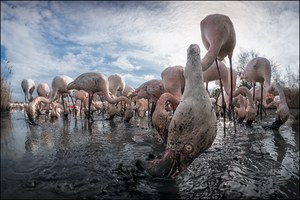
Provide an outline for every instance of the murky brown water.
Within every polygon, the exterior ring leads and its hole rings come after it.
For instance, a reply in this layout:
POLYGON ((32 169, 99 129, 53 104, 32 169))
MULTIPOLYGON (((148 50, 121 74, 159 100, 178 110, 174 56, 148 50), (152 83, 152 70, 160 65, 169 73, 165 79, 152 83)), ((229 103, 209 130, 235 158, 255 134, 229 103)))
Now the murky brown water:
MULTIPOLYGON (((155 129, 149 128, 147 118, 141 119, 133 119, 128 123, 123 122, 118 116, 113 121, 105 119, 101 116, 96 116, 94 123, 88 124, 86 120, 69 116, 68 120, 60 119, 53 121, 45 120, 43 115, 38 122, 40 126, 31 126, 26 123, 23 111, 17 111, 1 117, 1 199, 13 198, 32 199, 57 199, 66 198, 75 199, 208 199, 299 199, 299 124, 292 124, 292 118, 282 126, 279 131, 263 130, 260 122, 254 123, 252 127, 248 128, 243 125, 237 125, 237 133, 233 132, 232 124, 228 122, 226 135, 223 134, 222 119, 218 124, 218 135, 211 148, 197 158, 176 180, 151 178, 137 171, 134 165, 136 159, 144 159, 151 153, 157 155, 163 151, 165 147, 160 141, 155 129)), ((274 119, 274 115, 270 114, 262 123, 271 123, 274 119)), ((275 109, 269 112, 274 113, 275 109)))

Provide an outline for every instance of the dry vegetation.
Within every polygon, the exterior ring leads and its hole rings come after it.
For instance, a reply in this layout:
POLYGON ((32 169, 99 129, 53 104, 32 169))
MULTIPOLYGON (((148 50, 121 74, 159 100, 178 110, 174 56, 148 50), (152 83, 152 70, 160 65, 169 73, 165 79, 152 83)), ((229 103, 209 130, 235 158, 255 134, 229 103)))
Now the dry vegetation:
POLYGON ((11 101, 11 92, 10 83, 5 77, 5 73, 7 73, 11 74, 12 67, 7 64, 7 63, 5 64, 1 63, 1 98, 1 105, 0 110, 1 112, 10 110, 9 109, 9 105, 11 101))

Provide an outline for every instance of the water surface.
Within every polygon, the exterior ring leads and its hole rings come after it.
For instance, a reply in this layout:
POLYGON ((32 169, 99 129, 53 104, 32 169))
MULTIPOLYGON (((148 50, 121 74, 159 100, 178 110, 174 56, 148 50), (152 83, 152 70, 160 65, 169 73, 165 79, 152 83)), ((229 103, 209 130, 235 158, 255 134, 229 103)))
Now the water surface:
POLYGON ((146 159, 149 154, 158 155, 163 152, 165 146, 161 141, 155 129, 149 126, 148 118, 135 118, 126 124, 119 116, 112 120, 107 120, 101 115, 96 115, 94 123, 89 123, 83 118, 70 116, 66 119, 61 118, 53 121, 40 117, 38 126, 31 126, 26 123, 24 113, 20 111, 12 112, 6 115, 1 116, 1 199, 9 199, 63 199, 158 199, 299 199, 299 120, 295 124, 292 116, 278 131, 264 130, 261 125, 273 122, 275 110, 270 110, 268 116, 261 121, 255 122, 251 128, 247 127, 242 124, 237 124, 237 132, 234 133, 231 121, 226 122, 227 131, 224 136, 222 120, 218 121, 218 131, 217 136, 211 148, 194 160, 187 170, 174 179, 161 179, 148 177, 137 170, 134 165, 136 159, 146 159))

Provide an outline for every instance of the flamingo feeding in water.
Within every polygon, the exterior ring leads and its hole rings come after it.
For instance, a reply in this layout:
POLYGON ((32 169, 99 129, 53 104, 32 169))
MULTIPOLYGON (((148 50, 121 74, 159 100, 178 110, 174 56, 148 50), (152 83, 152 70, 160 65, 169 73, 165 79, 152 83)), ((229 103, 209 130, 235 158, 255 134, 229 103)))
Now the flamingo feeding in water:
POLYGON ((241 86, 233 93, 233 97, 235 97, 241 94, 242 95, 248 98, 248 103, 246 109, 246 125, 248 126, 252 125, 252 124, 256 117, 256 107, 254 107, 254 104, 250 90, 246 87, 245 86, 241 86))
MULTIPOLYGON (((65 116, 67 116, 67 111, 65 108, 64 104, 63 95, 68 94, 71 92, 66 89, 68 83, 72 81, 73 79, 65 75, 60 75, 55 77, 54 77, 52 81, 52 90, 49 95, 50 97, 46 102, 45 99, 41 98, 39 98, 35 99, 35 101, 33 105, 28 106, 28 108, 26 109, 27 114, 29 117, 30 118, 32 114, 30 113, 34 113, 36 112, 31 109, 35 109, 36 105, 38 105, 39 101, 41 101, 48 104, 51 103, 56 100, 57 97, 61 97, 63 105, 64 113, 65 116)), ((33 117, 32 120, 34 119, 33 117)))
POLYGON ((234 108, 236 115, 237 113, 237 121, 238 123, 242 123, 244 119, 245 119, 247 115, 246 108, 246 103, 244 98, 243 95, 240 94, 232 100, 235 102, 237 101, 239 105, 239 107, 235 107, 235 110, 234 108))
MULTIPOLYGON (((151 111, 149 117, 152 117, 156 104, 157 101, 161 95, 162 94, 165 92, 164 86, 162 80, 157 79, 153 79, 148 81, 147 81, 142 84, 133 92, 132 92, 131 96, 136 96, 136 100, 137 99, 143 98, 148 99, 148 106, 150 105, 149 101, 150 102, 152 103, 151 107, 151 111)), ((148 111, 150 110, 148 107, 148 111)))
MULTIPOLYGON (((123 92, 125 88, 125 82, 123 77, 118 74, 114 74, 108 77, 109 87, 109 91, 115 96, 123 96, 123 92)), ((122 101, 120 106, 121 114, 123 109, 123 108, 122 101)), ((116 104, 115 106, 117 106, 116 104)), ((112 116, 114 116, 113 114, 112 116)))
MULTIPOLYGON (((201 62, 203 71, 205 71, 213 64, 214 60, 216 63, 220 80, 221 93, 224 98, 223 90, 222 88, 223 86, 217 60, 223 61, 226 56, 228 56, 230 64, 230 80, 233 80, 232 63, 232 59, 233 53, 236 43, 236 35, 234 27, 232 22, 228 16, 221 14, 213 14, 205 17, 200 23, 201 36, 204 46, 208 50, 201 62)), ((230 96, 230 112, 234 114, 233 99, 232 101, 233 90, 233 86, 231 83, 230 96)), ((226 105, 225 106, 224 102, 222 106, 225 114, 226 106, 226 105)), ((235 122, 235 118, 233 114, 234 128, 236 132, 235 122)), ((224 116, 224 134, 225 132, 225 115, 224 116)))
POLYGON ((123 96, 118 97, 114 98, 114 99, 110 97, 109 92, 109 85, 108 78, 104 75, 100 73, 92 72, 88 72, 82 74, 78 76, 75 80, 68 84, 67 89, 70 90, 72 89, 83 90, 89 93, 88 112, 88 119, 93 119, 91 115, 91 106, 94 93, 102 92, 106 100, 110 103, 116 103, 120 101, 125 101, 127 104, 127 108, 125 112, 125 117, 124 121, 128 121, 127 122, 131 119, 133 115, 133 111, 131 106, 131 102, 127 97, 123 96))
MULTIPOLYGON (((263 57, 257 57, 252 59, 246 64, 246 65, 243 72, 241 72, 240 77, 240 79, 245 79, 249 81, 253 82, 253 99, 255 102, 255 87, 257 81, 261 84, 261 98, 259 99, 263 100, 263 88, 265 87, 267 91, 269 86, 270 88, 271 80, 271 66, 270 62, 267 58, 263 57)), ((260 120, 262 120, 262 105, 263 105, 261 101, 260 106, 261 107, 260 112, 260 120)))
POLYGON ((167 145, 164 153, 161 158, 145 161, 137 160, 136 165, 139 169, 146 170, 147 173, 155 177, 170 177, 174 178, 183 171, 203 152, 211 146, 216 136, 217 130, 217 119, 209 96, 204 86, 200 55, 200 47, 196 44, 191 44, 187 51, 187 61, 184 73, 185 81, 185 89, 180 103, 176 109, 169 126, 168 132, 167 145))
POLYGON ((277 106, 276 115, 275 121, 272 124, 272 125, 264 127, 264 128, 268 128, 278 130, 282 124, 283 124, 288 120, 290 113, 289 108, 287 104, 283 88, 278 82, 274 81, 270 86, 267 91, 269 92, 270 91, 276 90, 278 93, 280 98, 279 102, 276 102, 276 108, 277 106))
POLYGON ((21 83, 21 86, 23 91, 25 95, 25 102, 29 102, 33 100, 33 98, 32 94, 35 89, 35 82, 31 79, 23 79, 21 83))
POLYGON ((25 109, 27 115, 29 119, 29 123, 35 125, 34 119, 36 115, 36 109, 37 105, 41 102, 48 104, 50 103, 50 100, 49 99, 44 97, 39 96, 37 97, 36 97, 29 103, 25 109))
POLYGON ((82 90, 78 90, 74 89, 72 93, 73 93, 73 95, 75 98, 75 104, 74 102, 75 110, 75 115, 77 114, 77 110, 76 106, 77 104, 77 100, 81 101, 80 102, 80 115, 81 113, 81 112, 83 105, 85 109, 86 105, 86 102, 88 98, 88 93, 86 91, 82 90))
POLYGON ((123 93, 123 92, 125 88, 125 82, 123 77, 117 74, 113 74, 115 75, 112 75, 108 77, 109 87, 109 91, 115 96, 117 96, 118 91, 119 93, 122 97, 123 93))
MULTIPOLYGON (((64 98, 65 95, 70 95, 71 93, 72 92, 68 90, 67 87, 68 84, 74 80, 70 77, 66 75, 57 75, 59 76, 55 76, 52 81, 52 90, 50 94, 50 96, 51 102, 56 100, 56 98, 61 98, 64 111, 65 118, 68 114, 68 112, 65 107, 64 98)), ((72 98, 72 96, 71 99, 74 106, 74 102, 72 98)))

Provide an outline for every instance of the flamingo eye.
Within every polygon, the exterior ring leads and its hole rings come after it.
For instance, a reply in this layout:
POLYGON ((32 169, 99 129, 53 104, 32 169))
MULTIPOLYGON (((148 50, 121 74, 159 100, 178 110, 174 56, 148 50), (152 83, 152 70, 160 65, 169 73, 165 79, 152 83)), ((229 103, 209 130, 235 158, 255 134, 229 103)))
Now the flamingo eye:
POLYGON ((193 146, 189 144, 185 146, 185 150, 189 153, 193 151, 193 146))

